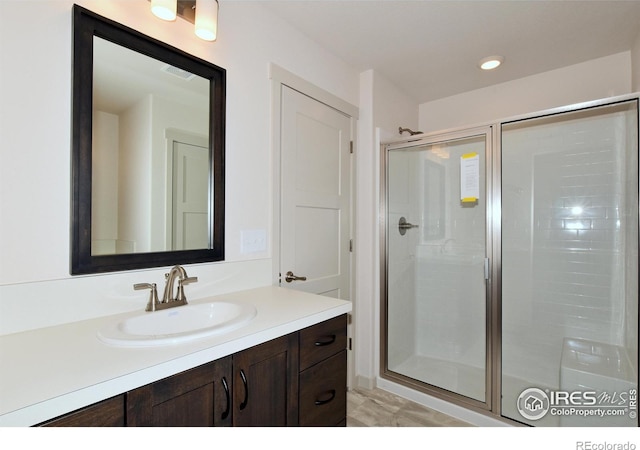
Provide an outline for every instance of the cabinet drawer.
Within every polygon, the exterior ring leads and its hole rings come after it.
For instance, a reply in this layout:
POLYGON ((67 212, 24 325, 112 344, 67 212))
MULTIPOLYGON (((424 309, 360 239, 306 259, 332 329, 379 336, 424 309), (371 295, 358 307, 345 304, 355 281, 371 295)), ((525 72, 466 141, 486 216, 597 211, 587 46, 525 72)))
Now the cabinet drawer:
POLYGON ((347 316, 346 314, 306 328, 300 331, 299 335, 300 351, 300 371, 304 370, 317 363, 345 349, 347 345, 347 337, 346 333, 347 321, 347 316))
POLYGON ((300 373, 299 420, 299 426, 336 426, 345 423, 346 413, 346 401, 347 365, 346 350, 342 350, 337 354, 322 362, 300 373))

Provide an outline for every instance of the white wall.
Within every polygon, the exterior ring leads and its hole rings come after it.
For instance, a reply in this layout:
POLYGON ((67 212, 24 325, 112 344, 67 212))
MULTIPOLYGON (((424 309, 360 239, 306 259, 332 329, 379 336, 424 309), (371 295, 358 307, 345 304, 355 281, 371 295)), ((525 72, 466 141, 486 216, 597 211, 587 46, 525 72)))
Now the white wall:
POLYGON ((117 203, 117 191, 112 188, 117 185, 119 144, 118 142, 119 132, 118 116, 100 111, 93 111, 93 118, 95 129, 92 136, 93 154, 95 165, 102 169, 94 173, 92 180, 92 205, 98 205, 92 208, 92 251, 98 254, 109 254, 115 252, 117 235, 117 203))
POLYGON ((417 102, 408 96, 398 88, 381 75, 374 72, 373 87, 373 95, 374 101, 373 108, 374 126, 399 137, 398 128, 401 127, 416 130, 418 123, 418 106, 417 102))
POLYGON ((355 339, 357 384, 366 387, 372 387, 379 372, 380 292, 379 206, 380 190, 380 136, 387 138, 399 136, 397 132, 399 126, 415 129, 417 121, 418 104, 374 70, 368 70, 360 74, 360 113, 358 127, 358 148, 356 152, 356 215, 355 219, 356 253, 355 283, 356 291, 355 314, 355 339))
MULTIPOLYGON (((71 64, 72 0, 38 1, 2 0, 0 4, 0 135, 3 139, 0 149, 0 275, 0 334, 143 308, 145 296, 130 287, 137 282, 161 282, 165 268, 91 276, 73 277, 69 276, 70 194, 71 64)), ((199 40, 193 34, 191 24, 182 20, 166 23, 153 18, 147 0, 75 0, 78 4, 227 69, 226 218, 226 262, 188 266, 188 274, 200 277, 199 283, 190 285, 190 296, 195 298, 273 283, 271 251, 245 256, 240 253, 240 230, 264 229, 271 233, 273 189, 271 139, 271 89, 267 66, 273 62, 352 104, 359 102, 359 74, 346 64, 312 42, 261 6, 246 5, 241 2, 220 2, 219 41, 212 43, 199 40)))
POLYGON ((430 132, 477 125, 546 109, 625 94, 632 92, 631 81, 631 52, 620 53, 551 71, 421 104, 419 110, 419 125, 422 132, 430 132))
POLYGON ((151 252, 150 242, 151 202, 151 194, 152 168, 153 156, 152 137, 153 97, 149 94, 133 105, 120 115, 119 127, 120 133, 119 146, 120 150, 118 172, 118 252, 126 248, 126 252, 151 252))
POLYGON ((640 33, 639 31, 631 50, 632 68, 632 92, 640 92, 640 33))

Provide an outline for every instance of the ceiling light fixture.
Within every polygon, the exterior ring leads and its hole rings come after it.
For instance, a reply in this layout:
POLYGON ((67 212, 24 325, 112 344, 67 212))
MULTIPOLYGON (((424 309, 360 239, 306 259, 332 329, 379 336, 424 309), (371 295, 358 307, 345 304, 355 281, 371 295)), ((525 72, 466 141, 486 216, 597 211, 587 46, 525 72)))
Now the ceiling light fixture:
POLYGON ((172 21, 178 16, 190 22, 195 24, 195 33, 199 38, 209 41, 215 41, 217 37, 219 0, 149 0, 151 3, 151 10, 153 14, 163 20, 172 21))
POLYGON ((217 37, 217 33, 218 11, 219 7, 218 0, 196 0, 195 34, 201 39, 209 41, 215 41, 217 37))
POLYGON ((154 15, 160 19, 168 21, 172 21, 176 20, 177 14, 177 0, 151 0, 151 10, 154 15))
POLYGON ((481 59, 478 64, 481 69, 486 70, 492 70, 496 68, 501 65, 504 61, 504 57, 496 55, 495 56, 491 56, 481 59))

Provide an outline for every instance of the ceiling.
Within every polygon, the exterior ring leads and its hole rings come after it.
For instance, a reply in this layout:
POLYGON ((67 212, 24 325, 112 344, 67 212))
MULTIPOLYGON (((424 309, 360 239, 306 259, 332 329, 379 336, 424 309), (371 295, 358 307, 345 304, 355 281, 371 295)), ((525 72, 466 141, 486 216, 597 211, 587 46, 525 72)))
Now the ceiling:
POLYGON ((425 0, 263 0, 258 2, 345 61, 360 71, 374 69, 419 103, 433 100, 629 50, 640 30, 640 0, 616 1, 560 0, 445 1, 425 0), (489 55, 501 55, 506 59, 502 67, 490 72, 481 71, 476 65, 479 60, 489 55))
POLYGON ((120 114, 130 108, 144 98, 151 95, 168 100, 176 104, 183 104, 193 108, 199 108, 204 111, 208 111, 209 89, 209 80, 195 75, 138 52, 111 42, 96 36, 94 40, 94 58, 93 65, 94 107, 99 110, 113 114, 120 114))

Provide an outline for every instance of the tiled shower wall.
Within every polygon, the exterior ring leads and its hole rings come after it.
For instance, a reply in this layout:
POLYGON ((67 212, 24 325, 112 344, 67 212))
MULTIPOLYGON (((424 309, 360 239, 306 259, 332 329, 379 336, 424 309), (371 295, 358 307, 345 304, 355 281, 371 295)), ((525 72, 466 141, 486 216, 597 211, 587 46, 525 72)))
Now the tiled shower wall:
POLYGON ((387 204, 387 233, 388 237, 387 256, 388 311, 387 350, 389 367, 393 368, 416 353, 416 327, 415 314, 416 304, 414 267, 416 246, 419 236, 415 229, 408 230, 403 237, 398 230, 398 222, 402 216, 409 222, 417 224, 419 220, 418 207, 418 196, 415 187, 417 183, 419 153, 401 151, 390 154, 388 163, 387 190, 388 195, 387 204))
POLYGON ((453 362, 483 370, 485 365, 486 306, 484 267, 486 232, 486 197, 483 188, 477 204, 461 204, 460 199, 460 157, 468 153, 478 153, 480 157, 480 186, 485 187, 485 142, 483 136, 472 140, 457 141, 439 145, 436 151, 425 152, 427 156, 443 167, 445 176, 442 182, 444 193, 444 216, 441 224, 444 231, 442 239, 422 240, 419 244, 415 267, 416 289, 417 350, 419 355, 440 360, 453 362))
MULTIPOLYGON (((484 368, 486 326, 484 264, 486 231, 485 224, 485 196, 483 191, 477 204, 464 206, 460 202, 460 156, 472 152, 484 153, 485 142, 483 137, 416 149, 390 151, 388 167, 388 254, 388 328, 389 364, 391 368, 411 357, 419 356, 454 362, 478 368, 484 368), (401 236, 397 228, 398 220, 403 216, 411 223, 419 225, 401 236), (432 173, 428 166, 441 168, 441 180, 426 180, 432 173), (433 195, 434 183, 438 185, 437 199, 433 195)), ((480 185, 485 186, 484 158, 481 158, 480 185)))
MULTIPOLYGON (((623 344, 629 351, 632 367, 638 367, 638 322, 639 318, 638 303, 639 287, 638 276, 639 272, 638 261, 638 229, 633 227, 626 227, 625 234, 625 314, 625 340, 623 344)), ((624 216, 629 218, 638 217, 638 191, 639 187, 638 176, 639 159, 638 154, 638 116, 628 114, 626 120, 625 129, 627 130, 624 145, 632 149, 635 145, 636 151, 631 153, 627 158, 624 171, 625 175, 625 203, 624 216)))

